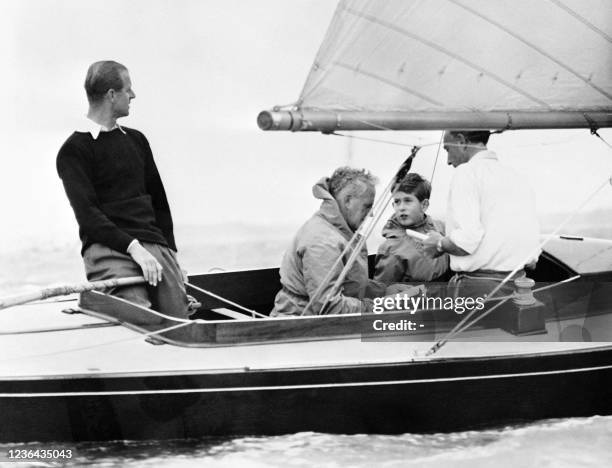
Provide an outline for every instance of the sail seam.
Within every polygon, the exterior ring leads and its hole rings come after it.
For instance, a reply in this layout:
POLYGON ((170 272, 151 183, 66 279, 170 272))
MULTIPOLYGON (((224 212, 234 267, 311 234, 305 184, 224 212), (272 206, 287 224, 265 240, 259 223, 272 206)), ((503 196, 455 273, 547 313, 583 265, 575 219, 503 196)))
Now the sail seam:
POLYGON ((371 15, 349 8, 348 7, 345 11, 356 16, 393 31, 405 36, 409 37, 427 46, 453 58, 478 71, 488 76, 501 84, 546 108, 550 108, 550 105, 509 82, 492 72, 437 44, 427 40, 396 25, 379 19, 371 15))
POLYGON ((475 10, 463 4, 457 0, 448 0, 448 1, 491 24, 528 46, 564 69, 612 101, 612 95, 611 95, 588 79, 567 65, 546 52, 542 49, 528 41, 499 23, 475 10))
POLYGON ((386 84, 390 86, 415 96, 432 104, 442 107, 443 104, 433 99, 410 88, 406 87, 380 76, 368 71, 363 70, 359 68, 342 62, 336 61, 332 65, 340 67, 358 73, 376 80, 386 84))
POLYGON ((612 43, 612 38, 602 30, 590 22, 585 18, 570 8, 565 5, 559 0, 549 0, 549 1, 565 11, 571 16, 595 32, 609 42, 612 43))

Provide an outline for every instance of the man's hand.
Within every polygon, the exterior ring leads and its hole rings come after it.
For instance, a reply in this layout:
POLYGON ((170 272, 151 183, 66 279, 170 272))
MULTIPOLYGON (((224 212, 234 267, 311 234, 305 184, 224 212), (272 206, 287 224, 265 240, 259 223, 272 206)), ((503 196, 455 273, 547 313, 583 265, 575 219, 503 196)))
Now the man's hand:
POLYGON ((441 255, 441 252, 438 251, 437 247, 439 240, 444 237, 439 233, 434 231, 430 231, 426 239, 422 241, 423 249, 424 253, 429 256, 433 258, 441 255))
POLYGON ((137 240, 129 246, 127 252, 137 264, 141 267, 145 279, 151 286, 157 286, 157 283, 162 281, 162 271, 163 269, 161 265, 150 252, 148 252, 137 240))

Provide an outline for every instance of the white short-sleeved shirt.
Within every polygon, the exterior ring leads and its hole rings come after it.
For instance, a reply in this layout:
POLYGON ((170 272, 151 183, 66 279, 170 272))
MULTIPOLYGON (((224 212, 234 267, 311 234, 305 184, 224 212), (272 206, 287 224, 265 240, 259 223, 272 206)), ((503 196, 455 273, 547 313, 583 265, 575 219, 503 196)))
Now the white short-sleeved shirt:
POLYGON ((447 209, 447 233, 450 239, 470 255, 464 256, 450 256, 451 269, 458 272, 469 272, 479 270, 510 271, 536 260, 539 255, 539 223, 537 218, 533 191, 524 178, 512 169, 500 163, 494 151, 485 150, 474 155, 470 161, 457 167, 450 188, 447 209))

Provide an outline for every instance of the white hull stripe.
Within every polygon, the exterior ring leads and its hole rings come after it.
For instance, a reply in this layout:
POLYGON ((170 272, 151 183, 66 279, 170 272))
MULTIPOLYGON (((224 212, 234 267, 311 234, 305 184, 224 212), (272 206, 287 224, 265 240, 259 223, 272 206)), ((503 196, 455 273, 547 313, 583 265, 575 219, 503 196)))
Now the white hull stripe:
POLYGON ((357 382, 274 386, 246 387, 201 388, 193 389, 183 389, 120 391, 101 391, 32 393, 0 393, 0 398, 58 397, 79 396, 98 396, 131 395, 172 394, 207 393, 255 391, 289 390, 300 389, 379 386, 414 384, 461 381, 482 380, 510 378, 516 378, 585 372, 598 371, 612 368, 612 365, 594 367, 549 371, 522 373, 476 376, 409 380, 399 380, 368 382, 357 382))

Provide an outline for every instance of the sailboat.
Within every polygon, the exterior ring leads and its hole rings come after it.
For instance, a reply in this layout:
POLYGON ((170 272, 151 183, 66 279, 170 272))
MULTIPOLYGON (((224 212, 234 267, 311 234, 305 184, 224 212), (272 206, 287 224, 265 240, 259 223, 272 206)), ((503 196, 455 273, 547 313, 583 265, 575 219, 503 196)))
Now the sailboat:
MULTIPOLYGON (((428 324, 421 332, 380 334, 374 327, 378 314, 317 315, 267 318, 280 285, 278 268, 203 274, 189 277, 189 293, 203 305, 194 319, 163 330, 147 324, 152 311, 101 292, 83 292, 79 298, 38 301, 0 311, 0 442, 187 438, 213 435, 278 434, 305 431, 344 433, 388 433, 448 431, 549 418, 612 414, 612 240, 556 235, 548 236, 536 268, 530 275, 537 287, 521 291, 471 324, 451 309, 388 312, 384 319, 401 323, 411 320, 428 324), (6 324, 23 323, 21 328, 9 328, 6 324)), ((257 120, 261 129, 316 132, 472 129, 518 130, 525 129, 582 128, 595 134, 612 123, 612 3, 603 1, 542 0, 536 3, 475 0, 420 1, 341 0, 297 102, 261 112, 257 120)))

